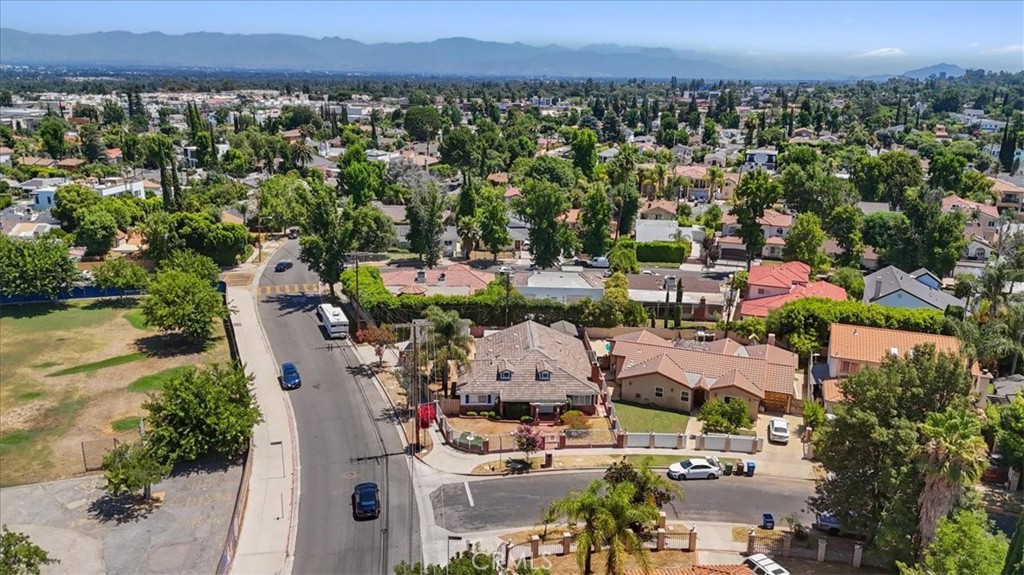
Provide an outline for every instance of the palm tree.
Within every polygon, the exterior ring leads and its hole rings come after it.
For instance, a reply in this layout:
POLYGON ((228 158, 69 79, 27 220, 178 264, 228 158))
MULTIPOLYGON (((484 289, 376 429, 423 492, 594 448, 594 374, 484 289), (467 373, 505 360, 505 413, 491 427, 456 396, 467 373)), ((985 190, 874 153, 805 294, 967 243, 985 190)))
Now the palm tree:
POLYGON ((625 560, 630 555, 634 555, 646 574, 651 568, 649 554, 634 526, 648 524, 658 520, 658 511, 654 505, 637 505, 633 499, 638 487, 630 483, 620 483, 610 490, 603 499, 598 524, 603 537, 603 543, 607 546, 606 567, 606 575, 623 575, 625 571, 625 560))
POLYGON ((929 413, 926 421, 919 426, 925 442, 915 448, 913 454, 923 468, 925 485, 919 499, 920 509, 918 530, 921 553, 933 540, 938 522, 951 511, 964 490, 976 482, 981 475, 987 450, 985 442, 981 435, 981 423, 972 411, 950 408, 943 412, 929 413))
POLYGON ((307 164, 311 162, 314 154, 312 146, 307 143, 304 138, 291 143, 290 154, 292 162, 301 169, 305 168, 307 164))
POLYGON ((724 171, 720 168, 716 166, 711 166, 707 171, 707 176, 710 188, 709 193, 710 197, 714 198, 716 193, 724 186, 724 171))
POLYGON ((954 334, 961 340, 961 347, 968 360, 968 370, 972 369, 975 362, 984 367, 994 371, 1001 359, 1015 353, 1020 346, 1011 337, 1011 327, 1002 321, 992 321, 985 323, 979 323, 972 315, 960 320, 950 319, 954 334))
POLYGON ((425 310, 424 315, 429 321, 431 326, 431 336, 425 344, 427 348, 435 353, 434 362, 441 364, 442 384, 443 395, 447 396, 451 361, 456 363, 457 368, 463 367, 467 362, 472 346, 472 338, 468 332, 469 321, 462 319, 457 311, 445 311, 436 306, 430 306, 425 310))
POLYGON ((576 536, 577 549, 576 554, 577 563, 583 575, 592 575, 592 556, 595 548, 599 548, 605 538, 602 527, 608 523, 603 517, 604 504, 602 496, 606 486, 605 482, 601 480, 593 480, 585 491, 574 490, 563 498, 552 502, 551 507, 558 517, 565 517, 570 525, 583 524, 576 536))
POLYGON ((981 289, 983 297, 988 300, 988 320, 993 320, 999 313, 1001 309, 1006 303, 1009 295, 1006 291, 1006 285, 1015 275, 1014 271, 1004 260, 995 260, 984 267, 981 279, 981 289))
POLYGON ((665 164, 658 162, 653 169, 653 175, 655 179, 655 197, 661 197, 666 183, 667 173, 667 168, 665 164))

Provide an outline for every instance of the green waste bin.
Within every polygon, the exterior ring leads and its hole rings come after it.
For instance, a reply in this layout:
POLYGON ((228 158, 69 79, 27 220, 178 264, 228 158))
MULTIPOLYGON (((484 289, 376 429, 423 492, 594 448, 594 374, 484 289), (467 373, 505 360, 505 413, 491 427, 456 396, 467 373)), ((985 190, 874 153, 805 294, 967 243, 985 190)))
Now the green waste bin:
POLYGON ((732 474, 734 465, 730 462, 728 462, 724 464, 724 475, 728 476, 732 474))

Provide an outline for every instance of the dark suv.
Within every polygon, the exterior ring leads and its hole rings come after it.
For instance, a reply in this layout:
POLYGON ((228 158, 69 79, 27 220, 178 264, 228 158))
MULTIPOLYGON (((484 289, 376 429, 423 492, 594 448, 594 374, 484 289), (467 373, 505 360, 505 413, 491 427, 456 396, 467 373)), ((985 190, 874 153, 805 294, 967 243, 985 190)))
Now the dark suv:
POLYGON ((380 503, 379 490, 377 484, 370 482, 356 485, 352 496, 354 516, 358 519, 370 519, 379 517, 381 507, 380 503))
POLYGON ((275 272, 283 272, 289 270, 293 265, 293 261, 285 259, 287 260, 282 260, 278 262, 275 266, 275 272))

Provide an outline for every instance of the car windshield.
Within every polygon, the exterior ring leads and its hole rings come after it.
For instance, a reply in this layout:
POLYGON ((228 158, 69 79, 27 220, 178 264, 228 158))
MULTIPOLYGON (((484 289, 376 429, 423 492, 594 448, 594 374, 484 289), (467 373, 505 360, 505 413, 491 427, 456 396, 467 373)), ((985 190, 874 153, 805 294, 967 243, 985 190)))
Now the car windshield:
POLYGON ((788 426, 786 422, 784 421, 777 421, 772 423, 777 431, 786 431, 788 430, 788 426))
POLYGON ((690 468, 694 465, 692 461, 688 460, 681 462, 681 466, 685 469, 689 469, 690 468))
POLYGON ((360 488, 360 499, 361 503, 366 504, 371 504, 375 503, 375 490, 372 488, 360 488))

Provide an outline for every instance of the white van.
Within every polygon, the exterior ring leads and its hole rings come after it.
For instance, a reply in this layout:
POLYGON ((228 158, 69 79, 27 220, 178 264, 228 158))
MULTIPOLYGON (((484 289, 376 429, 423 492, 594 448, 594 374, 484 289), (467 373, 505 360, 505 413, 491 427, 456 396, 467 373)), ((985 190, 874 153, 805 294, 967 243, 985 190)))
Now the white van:
POLYGON ((331 338, 339 338, 343 339, 347 338, 349 329, 349 322, 342 309, 330 304, 321 304, 317 307, 316 314, 318 319, 329 334, 331 338))
POLYGON ((759 553, 748 556, 744 561, 744 565, 751 569, 757 575, 790 575, 790 572, 781 566, 763 553, 759 553))

